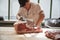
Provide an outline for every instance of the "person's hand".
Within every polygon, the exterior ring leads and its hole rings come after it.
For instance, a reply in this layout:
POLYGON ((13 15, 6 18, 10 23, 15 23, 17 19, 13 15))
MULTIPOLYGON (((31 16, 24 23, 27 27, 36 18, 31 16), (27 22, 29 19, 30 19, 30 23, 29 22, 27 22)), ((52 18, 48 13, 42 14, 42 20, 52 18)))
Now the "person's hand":
POLYGON ((34 26, 34 22, 27 20, 27 25, 30 25, 28 26, 32 27, 34 26))

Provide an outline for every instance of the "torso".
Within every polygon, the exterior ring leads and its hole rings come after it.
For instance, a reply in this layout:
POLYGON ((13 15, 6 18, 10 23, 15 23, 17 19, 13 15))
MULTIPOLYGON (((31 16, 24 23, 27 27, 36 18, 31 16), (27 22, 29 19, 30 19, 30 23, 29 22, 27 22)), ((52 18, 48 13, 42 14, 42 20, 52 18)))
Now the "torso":
POLYGON ((41 10, 38 9, 38 5, 31 3, 31 7, 30 7, 29 11, 26 11, 28 10, 23 7, 20 8, 19 13, 22 13, 20 15, 28 19, 33 19, 33 20, 36 24, 37 19, 38 21, 39 15, 39 11, 41 10))

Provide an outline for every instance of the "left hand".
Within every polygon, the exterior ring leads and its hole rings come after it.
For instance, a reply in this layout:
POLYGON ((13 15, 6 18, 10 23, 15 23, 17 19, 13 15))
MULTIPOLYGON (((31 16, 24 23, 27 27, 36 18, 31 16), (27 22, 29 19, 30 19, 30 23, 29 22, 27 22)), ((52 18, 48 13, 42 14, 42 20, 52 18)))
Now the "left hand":
POLYGON ((31 27, 35 26, 34 25, 34 22, 27 20, 27 24, 31 27))

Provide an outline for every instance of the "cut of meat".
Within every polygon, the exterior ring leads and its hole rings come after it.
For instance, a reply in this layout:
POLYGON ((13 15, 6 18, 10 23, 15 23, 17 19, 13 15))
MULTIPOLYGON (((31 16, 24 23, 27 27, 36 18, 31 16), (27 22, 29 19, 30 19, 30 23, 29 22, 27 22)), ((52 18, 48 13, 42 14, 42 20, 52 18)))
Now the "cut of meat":
POLYGON ((35 27, 37 28, 34 27, 32 28, 27 27, 26 24, 27 23, 20 23, 18 24, 17 25, 17 26, 14 25, 16 32, 20 34, 21 33, 38 33, 42 32, 42 29, 40 28, 35 27))
POLYGON ((52 39, 57 40, 55 39, 60 39, 60 37, 56 38, 58 37, 56 37, 59 33, 59 37, 60 36, 60 32, 56 32, 46 31, 45 34, 46 37, 52 39))

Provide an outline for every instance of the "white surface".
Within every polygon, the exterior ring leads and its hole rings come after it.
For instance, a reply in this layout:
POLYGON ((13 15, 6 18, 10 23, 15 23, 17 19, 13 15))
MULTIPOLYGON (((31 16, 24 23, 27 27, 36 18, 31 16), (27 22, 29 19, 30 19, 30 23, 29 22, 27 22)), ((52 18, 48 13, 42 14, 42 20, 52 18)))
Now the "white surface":
POLYGON ((52 40, 47 38, 47 36, 46 38, 44 32, 47 30, 59 30, 57 29, 49 29, 45 28, 45 30, 43 27, 43 33, 33 33, 23 34, 19 34, 19 35, 15 33, 15 31, 14 27, 0 27, 0 40, 52 40))

